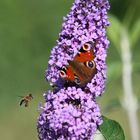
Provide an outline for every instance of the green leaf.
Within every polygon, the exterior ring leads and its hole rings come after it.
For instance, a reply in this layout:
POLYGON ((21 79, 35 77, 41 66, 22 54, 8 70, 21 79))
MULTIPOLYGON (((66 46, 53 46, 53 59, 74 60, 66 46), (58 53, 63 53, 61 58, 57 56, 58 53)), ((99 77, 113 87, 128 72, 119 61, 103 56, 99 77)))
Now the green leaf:
POLYGON ((119 20, 119 18, 118 20, 115 16, 111 15, 109 17, 111 18, 109 20, 111 25, 110 26, 107 30, 108 36, 109 36, 109 40, 111 40, 111 42, 112 42, 114 46, 119 47, 120 45, 120 30, 121 28, 120 27, 122 26, 119 20))
POLYGON ((103 124, 99 126, 98 130, 100 131, 106 140, 125 140, 124 132, 119 123, 113 120, 109 119, 104 116, 102 116, 103 118, 103 124))
POLYGON ((133 22, 134 18, 134 17, 136 10, 136 9, 132 7, 134 7, 133 3, 134 5, 134 2, 132 2, 133 4, 129 5, 129 6, 126 12, 123 20, 123 24, 124 24, 126 28, 130 29, 131 27, 131 23, 133 22))
POLYGON ((140 33, 140 19, 138 19, 134 24, 132 29, 130 33, 130 39, 131 47, 135 47, 136 43, 139 41, 140 33))

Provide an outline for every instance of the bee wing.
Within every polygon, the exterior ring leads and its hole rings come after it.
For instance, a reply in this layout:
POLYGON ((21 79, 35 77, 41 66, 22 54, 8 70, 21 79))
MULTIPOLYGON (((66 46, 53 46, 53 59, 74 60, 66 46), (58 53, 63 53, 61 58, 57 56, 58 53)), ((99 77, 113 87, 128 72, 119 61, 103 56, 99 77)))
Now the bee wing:
POLYGON ((23 98, 20 102, 20 106, 24 103, 24 99, 23 98))
POLYGON ((24 96, 18 95, 19 98, 24 98, 24 96))

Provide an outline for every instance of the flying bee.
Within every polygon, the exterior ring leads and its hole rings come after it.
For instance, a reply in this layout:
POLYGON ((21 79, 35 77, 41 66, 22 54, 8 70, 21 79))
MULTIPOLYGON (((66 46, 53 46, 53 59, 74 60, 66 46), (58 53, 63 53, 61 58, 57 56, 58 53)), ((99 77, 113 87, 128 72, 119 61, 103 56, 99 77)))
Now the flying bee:
POLYGON ((20 102, 20 107, 23 103, 25 107, 28 107, 29 103, 33 98, 32 94, 30 94, 26 96, 19 96, 22 98, 20 102))

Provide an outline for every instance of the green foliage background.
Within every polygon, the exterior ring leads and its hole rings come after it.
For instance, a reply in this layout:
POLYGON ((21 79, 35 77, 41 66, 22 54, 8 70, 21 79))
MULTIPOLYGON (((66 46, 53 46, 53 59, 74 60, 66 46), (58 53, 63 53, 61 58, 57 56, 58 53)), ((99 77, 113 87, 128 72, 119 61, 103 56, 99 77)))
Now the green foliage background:
MULTIPOLYGON (((67 14, 73 1, 74 0, 41 0, 1 0, 0 3, 0 139, 5 140, 37 140, 36 124, 38 113, 38 103, 43 101, 42 93, 46 91, 50 88, 48 83, 44 79, 45 70, 47 67, 47 63, 51 48, 55 45, 58 34, 61 28, 62 21, 62 17, 67 14), (19 107, 19 95, 25 95, 30 92, 33 94, 34 98, 29 107, 30 108, 19 107)), ((108 52, 107 64, 108 66, 108 79, 106 89, 106 93, 100 98, 98 100, 104 114, 105 115, 117 121, 121 124, 124 129, 126 136, 126 140, 130 140, 130 135, 129 128, 127 120, 126 112, 122 109, 120 105, 120 101, 123 95, 121 79, 122 78, 121 71, 122 66, 121 63, 119 46, 117 47, 111 42, 108 52)), ((110 14, 114 15, 118 20, 124 24, 129 27, 136 27, 135 22, 139 18, 140 14, 139 6, 140 6, 139 1, 135 0, 132 2, 129 0, 124 0, 123 2, 120 0, 110 0, 111 6, 110 14)), ((140 88, 139 84, 140 80, 140 54, 139 56, 140 48, 140 42, 139 39, 132 49, 133 65, 133 81, 134 91, 140 102, 140 88)), ((139 111, 139 119, 140 117, 140 109, 139 111)))

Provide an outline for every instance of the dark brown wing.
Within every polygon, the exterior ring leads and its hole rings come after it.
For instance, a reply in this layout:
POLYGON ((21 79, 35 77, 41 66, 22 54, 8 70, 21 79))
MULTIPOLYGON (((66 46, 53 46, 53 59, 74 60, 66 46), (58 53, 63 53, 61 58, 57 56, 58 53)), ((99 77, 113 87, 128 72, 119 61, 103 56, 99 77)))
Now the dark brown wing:
POLYGON ((84 64, 86 63, 81 62, 73 61, 71 62, 70 63, 70 64, 72 68, 74 73, 80 81, 79 86, 81 87, 85 86, 88 82, 90 82, 93 77, 96 73, 96 67, 90 68, 89 68, 84 64))

